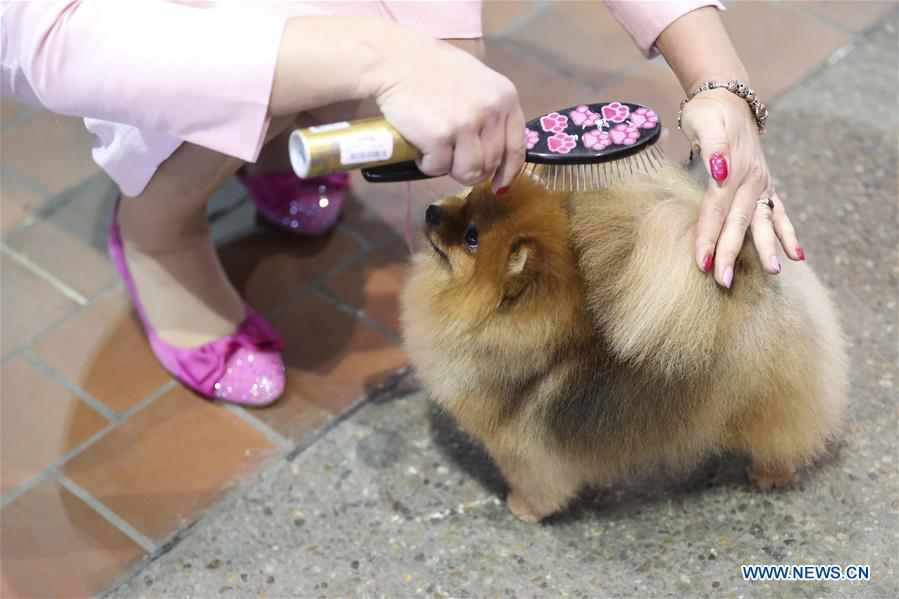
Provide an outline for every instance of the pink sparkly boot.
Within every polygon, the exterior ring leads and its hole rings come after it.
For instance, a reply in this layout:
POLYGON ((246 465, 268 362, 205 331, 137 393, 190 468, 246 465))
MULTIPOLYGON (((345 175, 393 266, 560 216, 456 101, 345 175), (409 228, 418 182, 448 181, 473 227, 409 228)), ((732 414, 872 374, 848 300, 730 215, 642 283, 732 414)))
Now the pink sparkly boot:
POLYGON ((126 260, 116 216, 114 216, 108 239, 110 257, 130 294, 154 353, 164 368, 188 388, 207 398, 218 398, 228 402, 256 407, 268 406, 281 396, 284 386, 284 366, 280 353, 283 343, 277 332, 246 303, 246 317, 234 334, 194 348, 180 348, 172 346, 160 339, 146 317, 136 292, 126 260))
POLYGON ((238 178, 246 188, 259 213, 276 225, 286 230, 300 234, 312 236, 321 234, 334 226, 341 213, 345 193, 349 186, 349 177, 345 172, 324 177, 300 179, 292 172, 280 172, 254 175, 238 174, 238 178))

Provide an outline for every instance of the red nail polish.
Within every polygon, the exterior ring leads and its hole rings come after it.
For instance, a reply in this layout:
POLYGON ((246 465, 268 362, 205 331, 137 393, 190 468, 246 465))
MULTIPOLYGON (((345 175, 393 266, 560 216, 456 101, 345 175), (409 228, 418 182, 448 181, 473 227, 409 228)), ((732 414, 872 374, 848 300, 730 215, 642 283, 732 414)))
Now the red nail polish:
POLYGON ((800 260, 805 260, 806 258, 802 248, 800 246, 796 246, 795 250, 800 260))
POLYGON ((496 195, 501 195, 505 194, 508 191, 509 187, 507 186, 499 188, 496 192, 496 195))
POLYGON ((709 254, 704 257, 702 264, 702 270, 706 273, 710 272, 712 265, 712 256, 709 254))
POLYGON ((728 174, 728 167, 726 159, 722 154, 716 153, 709 158, 709 162, 711 174, 714 180, 720 183, 726 179, 728 174))

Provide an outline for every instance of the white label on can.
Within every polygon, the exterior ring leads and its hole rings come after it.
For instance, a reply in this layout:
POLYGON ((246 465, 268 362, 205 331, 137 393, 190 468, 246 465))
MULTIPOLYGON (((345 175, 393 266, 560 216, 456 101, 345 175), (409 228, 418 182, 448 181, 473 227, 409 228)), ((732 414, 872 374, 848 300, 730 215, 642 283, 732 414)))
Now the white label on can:
POLYGON ((347 137, 340 139, 340 162, 345 165, 382 161, 391 158, 393 149, 393 137, 389 131, 373 131, 347 137))
POLYGON ((350 123, 346 121, 323 125, 315 126, 309 128, 310 131, 315 133, 324 132, 343 129, 350 127, 350 123))

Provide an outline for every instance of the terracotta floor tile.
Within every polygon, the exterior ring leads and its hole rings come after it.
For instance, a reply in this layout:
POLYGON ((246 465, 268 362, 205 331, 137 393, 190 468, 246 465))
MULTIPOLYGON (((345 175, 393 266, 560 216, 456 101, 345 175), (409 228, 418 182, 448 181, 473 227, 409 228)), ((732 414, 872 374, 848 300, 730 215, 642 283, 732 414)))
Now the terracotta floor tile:
POLYGON ((319 238, 304 238, 267 225, 263 230, 258 230, 219 246, 219 254, 230 278, 245 299, 258 311, 264 313, 278 306, 293 294, 301 291, 342 261, 347 259, 362 247, 348 233, 338 230, 319 238))
MULTIPOLYGON (((851 41, 850 37, 811 18, 804 17, 775 3, 751 0, 728 3, 728 10, 721 15, 726 28, 750 76, 752 86, 767 103, 816 68, 838 49, 851 41)), ((772 114, 771 123, 776 122, 776 115, 772 114)))
POLYGON ((326 282, 325 289, 346 304, 363 310, 368 316, 399 334, 399 303, 398 298, 408 266, 409 258, 408 252, 404 245, 399 243, 394 243, 378 248, 361 260, 326 282))
POLYGON ((91 298, 114 282, 117 276, 107 256, 106 241, 117 193, 117 187, 105 177, 99 177, 83 188, 67 203, 42 220, 15 235, 7 241, 13 247, 86 297, 91 298))
MULTIPOLYGON (((553 65, 555 72, 568 76, 573 76, 590 85, 596 87, 604 84, 622 68, 641 58, 641 54, 621 27, 602 3, 578 1, 574 2, 558 2, 504 38, 511 47, 520 48, 545 63, 553 65)), ((567 107, 570 103, 558 106, 567 107)))
POLYGON ((865 0, 805 0, 801 2, 792 2, 793 6, 820 16, 841 27, 857 32, 861 32, 876 24, 896 8, 896 2, 865 0))
POLYGON ((535 10, 537 4, 524 0, 484 0, 482 14, 482 28, 484 37, 487 38, 502 32, 535 10))
POLYGON ((5 126, 15 119, 27 109, 25 106, 11 99, 4 96, 0 96, 0 125, 5 126))
POLYGON ((45 112, 41 112, 3 133, 3 160, 36 183, 52 195, 56 195, 81 183, 100 170, 91 157, 91 149, 94 136, 85 129, 81 119, 60 116, 45 112))
POLYGON ((124 291, 118 291, 103 297, 55 330, 35 342, 33 350, 44 361, 100 401, 115 411, 123 411, 136 404, 171 378, 158 363, 145 338, 143 330, 124 291))
POLYGON ((3 364, 0 376, 0 465, 0 493, 5 494, 61 457, 67 452, 106 426, 107 420, 84 402, 45 375, 31 363, 19 356, 3 364))
POLYGON ((195 517, 221 495, 236 479, 275 448, 265 437, 228 410, 199 398, 179 386, 138 412, 63 466, 65 474, 94 497, 149 538, 159 541, 195 517))
POLYGON ((683 163, 688 159, 689 145, 682 133, 677 128, 677 115, 680 102, 684 96, 676 77, 665 67, 648 62, 610 86, 599 91, 590 102, 599 102, 619 100, 647 105, 657 112, 663 125, 663 137, 658 143, 668 159, 683 163))
POLYGON ((405 354, 399 345, 316 296, 309 296, 296 303, 274 320, 273 325, 283 334, 286 345, 284 356, 287 369, 287 385, 284 397, 272 407, 254 411, 255 415, 286 436, 292 438, 299 438, 340 412, 381 383, 387 375, 401 368, 406 362, 405 354))
POLYGON ((0 176, 0 233, 5 233, 24 219, 33 214, 45 205, 45 199, 32 189, 23 184, 19 180, 4 169, 0 176))
POLYGON ((42 279, 3 254, 0 269, 0 302, 4 316, 0 320, 0 338, 2 338, 0 353, 4 355, 14 350, 24 342, 67 314, 78 306, 42 279))
POLYGON ((500 43, 492 42, 487 44, 487 54, 486 63, 492 68, 506 75, 517 86, 520 102, 526 119, 530 120, 551 111, 578 104, 590 96, 590 88, 563 77, 555 70, 528 59, 500 43))
POLYGON ((129 566, 145 556, 145 552, 129 538, 69 491, 54 481, 44 481, 3 508, 0 517, 3 543, 0 547, 0 596, 11 599, 15 597, 78 597, 93 596, 122 575, 129 566))

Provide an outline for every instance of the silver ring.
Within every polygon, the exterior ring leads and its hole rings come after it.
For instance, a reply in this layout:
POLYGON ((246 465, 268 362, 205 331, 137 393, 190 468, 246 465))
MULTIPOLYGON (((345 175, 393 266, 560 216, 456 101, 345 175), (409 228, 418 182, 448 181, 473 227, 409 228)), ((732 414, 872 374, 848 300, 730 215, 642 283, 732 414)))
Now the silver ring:
POLYGON ((761 206, 765 206, 773 211, 774 207, 774 203, 770 196, 769 197, 765 199, 761 199, 757 201, 757 205, 761 206))

